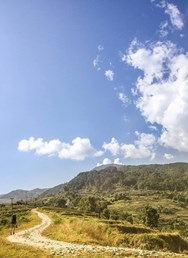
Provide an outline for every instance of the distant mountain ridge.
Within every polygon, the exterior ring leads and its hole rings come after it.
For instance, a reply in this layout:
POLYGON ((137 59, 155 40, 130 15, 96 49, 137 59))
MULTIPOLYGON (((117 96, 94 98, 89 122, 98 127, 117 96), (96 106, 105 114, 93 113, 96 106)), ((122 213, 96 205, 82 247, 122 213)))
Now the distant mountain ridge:
POLYGON ((66 183, 62 184, 56 186, 49 189, 48 189, 42 193, 40 195, 41 198, 47 197, 55 194, 59 194, 57 193, 62 190, 63 188, 64 190, 64 187, 68 184, 66 183))
POLYGON ((36 189, 30 190, 25 190, 19 189, 15 190, 3 195, 0 195, 0 203, 6 203, 10 202, 10 200, 12 197, 14 202, 19 201, 21 200, 26 201, 33 198, 36 198, 41 194, 47 190, 49 189, 47 188, 43 189, 37 188, 36 189))

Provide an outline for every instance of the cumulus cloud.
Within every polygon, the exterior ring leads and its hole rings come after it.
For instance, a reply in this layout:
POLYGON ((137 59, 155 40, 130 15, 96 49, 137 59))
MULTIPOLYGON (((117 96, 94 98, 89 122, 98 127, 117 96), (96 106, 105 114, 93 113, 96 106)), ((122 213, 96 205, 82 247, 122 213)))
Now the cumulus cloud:
POLYGON ((174 156, 172 154, 166 153, 165 152, 164 157, 165 159, 170 160, 174 158, 174 156))
POLYGON ((154 146, 156 142, 156 139, 154 135, 152 134, 150 134, 140 133, 136 131, 135 133, 138 138, 138 140, 136 140, 135 139, 134 144, 123 144, 121 147, 121 149, 124 154, 125 158, 150 158, 152 161, 155 157, 155 151, 154 146))
POLYGON ((124 165, 123 164, 120 160, 121 159, 118 158, 114 159, 114 164, 120 165, 124 165))
POLYGON ((121 163, 119 158, 114 159, 114 161, 110 160, 112 159, 106 158, 101 162, 103 163, 97 163, 97 167, 104 165, 108 165, 112 164, 123 165, 123 163, 121 163))
POLYGON ((113 163, 111 159, 107 158, 106 158, 101 162, 103 163, 97 163, 97 167, 104 165, 112 164, 113 163))
POLYGON ((113 156, 114 154, 114 156, 118 154, 119 154, 120 148, 120 146, 117 140, 113 137, 114 138, 112 138, 110 143, 107 143, 105 142, 102 147, 103 147, 106 152, 107 150, 111 152, 113 156))
POLYGON ((106 78, 110 81, 113 81, 114 77, 114 72, 111 70, 107 70, 106 72, 105 70, 105 74, 106 78))
POLYGON ((138 77, 136 85, 136 91, 139 97, 136 103, 137 108, 140 110, 146 121, 152 124, 156 123, 162 125, 163 129, 159 141, 163 145, 172 147, 180 151, 188 151, 188 122, 187 124, 188 116, 188 54, 181 49, 178 49, 175 44, 169 41, 143 45, 136 40, 134 40, 129 49, 127 55, 123 56, 122 60, 135 68, 140 70, 143 72, 143 76, 138 77))
POLYGON ((102 144, 105 151, 109 151, 113 156, 120 154, 124 156, 124 158, 134 158, 132 159, 139 158, 147 158, 154 159, 155 157, 155 147, 156 139, 154 135, 152 134, 150 134, 140 133, 136 131, 135 133, 137 137, 137 141, 136 139, 133 144, 130 144, 120 143, 114 138, 111 139, 111 142, 102 144))
POLYGON ((36 151, 35 152, 36 154, 41 155, 49 155, 47 156, 55 155, 59 157, 60 158, 64 159, 83 160, 88 157, 98 157, 102 155, 104 153, 101 151, 96 151, 92 146, 89 139, 87 138, 82 138, 78 137, 74 139, 73 140, 71 144, 69 143, 62 142, 58 139, 49 141, 49 142, 44 141, 42 138, 35 139, 34 137, 30 137, 27 141, 27 139, 21 140, 18 144, 18 150, 22 152, 36 151))

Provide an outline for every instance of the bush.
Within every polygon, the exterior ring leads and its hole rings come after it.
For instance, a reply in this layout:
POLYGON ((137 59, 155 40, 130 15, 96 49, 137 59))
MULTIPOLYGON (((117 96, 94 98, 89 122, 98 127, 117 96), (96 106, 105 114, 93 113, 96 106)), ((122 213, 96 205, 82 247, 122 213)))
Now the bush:
POLYGON ((141 215, 144 225, 151 227, 151 228, 158 227, 159 218, 159 214, 157 210, 158 209, 153 208, 150 206, 146 206, 143 210, 141 215))
POLYGON ((110 213, 109 208, 108 210, 107 208, 103 210, 102 215, 103 218, 108 219, 110 218, 110 213))

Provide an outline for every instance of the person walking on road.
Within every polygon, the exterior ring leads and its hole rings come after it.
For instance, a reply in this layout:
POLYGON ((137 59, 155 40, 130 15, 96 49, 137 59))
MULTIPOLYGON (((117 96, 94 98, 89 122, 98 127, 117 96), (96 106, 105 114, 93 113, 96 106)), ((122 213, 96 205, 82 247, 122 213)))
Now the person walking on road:
POLYGON ((17 226, 17 221, 16 214, 13 214, 11 217, 11 230, 10 234, 13 235, 11 234, 15 234, 15 230, 17 226))

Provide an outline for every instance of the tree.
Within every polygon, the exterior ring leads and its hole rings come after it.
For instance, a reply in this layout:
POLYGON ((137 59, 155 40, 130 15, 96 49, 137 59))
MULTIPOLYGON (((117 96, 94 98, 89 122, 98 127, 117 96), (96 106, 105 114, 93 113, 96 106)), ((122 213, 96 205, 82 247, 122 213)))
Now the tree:
POLYGON ((85 196, 81 198, 78 205, 81 210, 88 212, 94 212, 96 209, 96 199, 94 197, 90 196, 86 197, 88 196, 85 196))
POLYGON ((159 219, 159 215, 158 210, 150 206, 146 206, 143 210, 142 215, 142 219, 144 224, 147 226, 152 227, 150 228, 158 227, 159 219))
POLYGON ((107 208, 107 202, 102 200, 98 198, 96 198, 92 196, 85 196, 81 197, 79 201, 78 206, 81 210, 88 212, 94 212, 98 213, 99 217, 100 217, 101 212, 106 208, 107 208))
POLYGON ((110 217, 110 213, 109 209, 105 208, 102 213, 102 217, 106 219, 109 219, 110 217))
POLYGON ((66 200, 62 198, 60 199, 58 199, 57 202, 57 206, 63 208, 67 207, 66 206, 66 200))

